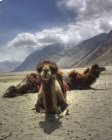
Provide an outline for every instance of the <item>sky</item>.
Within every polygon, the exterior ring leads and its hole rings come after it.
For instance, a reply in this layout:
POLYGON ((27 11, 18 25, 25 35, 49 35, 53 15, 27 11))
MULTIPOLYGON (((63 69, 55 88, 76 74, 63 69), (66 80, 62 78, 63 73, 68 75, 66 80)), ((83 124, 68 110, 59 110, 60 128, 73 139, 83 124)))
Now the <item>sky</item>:
POLYGON ((105 32, 109 32, 112 28, 112 15, 111 17, 112 9, 112 0, 0 0, 0 61, 10 60, 11 61, 23 61, 30 53, 47 45, 54 43, 67 43, 72 42, 77 43, 101 33, 105 32))

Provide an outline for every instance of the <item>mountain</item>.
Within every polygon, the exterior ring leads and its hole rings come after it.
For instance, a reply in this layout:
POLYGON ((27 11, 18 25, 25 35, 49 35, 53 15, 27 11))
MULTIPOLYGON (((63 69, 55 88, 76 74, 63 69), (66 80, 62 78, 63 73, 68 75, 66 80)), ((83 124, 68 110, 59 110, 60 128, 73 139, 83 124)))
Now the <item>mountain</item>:
POLYGON ((93 54, 92 57, 94 60, 94 61, 90 59, 88 60, 94 62, 94 63, 98 63, 102 65, 111 65, 112 63, 112 30, 107 36, 105 40, 98 46, 100 48, 96 51, 97 52, 93 54))
POLYGON ((12 61, 14 62, 8 61, 4 61, 0 62, 0 72, 8 72, 12 71, 19 65, 20 65, 21 62, 19 61, 12 61))
POLYGON ((79 44, 68 50, 67 51, 65 56, 58 61, 58 65, 64 68, 70 68, 79 67, 83 67, 91 65, 94 63, 97 63, 103 65, 108 65, 112 64, 112 31, 108 33, 103 33, 98 35, 94 37, 84 41, 79 44))
POLYGON ((65 49, 64 44, 56 43, 55 44, 49 45, 40 50, 38 50, 32 53, 27 57, 26 58, 23 63, 18 66, 14 71, 22 71, 35 70, 37 64, 41 61, 47 59, 47 60, 51 60, 57 62, 58 62, 63 55, 64 55, 64 51, 65 49))
POLYGON ((77 45, 75 45, 71 43, 67 45, 57 43, 55 44, 49 45, 40 50, 38 50, 30 54, 25 60, 25 61, 16 68, 15 71, 19 71, 34 70, 39 62, 46 59, 48 60, 52 60, 56 62, 60 68, 68 68, 83 67, 91 65, 94 63, 97 63, 105 66, 106 65, 112 65, 112 31, 108 33, 103 33, 91 38, 86 40, 82 42, 77 45), (70 47, 67 46, 71 45, 70 46, 70 47))

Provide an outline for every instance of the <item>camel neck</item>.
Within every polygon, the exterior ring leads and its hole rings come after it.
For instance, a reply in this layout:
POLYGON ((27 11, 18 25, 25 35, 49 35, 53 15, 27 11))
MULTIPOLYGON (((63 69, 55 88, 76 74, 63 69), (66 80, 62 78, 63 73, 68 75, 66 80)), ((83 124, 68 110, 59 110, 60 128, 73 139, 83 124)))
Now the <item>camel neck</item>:
POLYGON ((53 92, 52 94, 53 90, 52 92, 53 81, 52 80, 47 82, 42 82, 43 86, 43 91, 45 104, 46 112, 53 113, 55 112, 53 100, 53 92))

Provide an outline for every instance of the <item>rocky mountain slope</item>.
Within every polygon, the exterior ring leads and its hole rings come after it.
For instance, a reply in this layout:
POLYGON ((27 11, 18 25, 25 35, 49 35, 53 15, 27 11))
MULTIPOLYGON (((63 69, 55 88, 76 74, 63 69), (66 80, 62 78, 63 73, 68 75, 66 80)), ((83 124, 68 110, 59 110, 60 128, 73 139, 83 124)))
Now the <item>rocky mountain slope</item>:
POLYGON ((47 60, 51 60, 57 62, 61 59, 60 58, 64 55, 65 48, 63 44, 56 43, 56 44, 49 45, 44 48, 40 50, 38 50, 32 53, 26 58, 22 64, 15 69, 15 71, 22 71, 35 70, 37 64, 41 61, 47 59, 47 60))
POLYGON ((82 66, 80 67, 90 65, 94 63, 97 63, 105 66, 106 65, 111 65, 112 63, 112 32, 108 33, 110 34, 107 34, 105 39, 96 45, 95 46, 92 50, 92 51, 87 54, 78 64, 74 65, 75 67, 77 66, 79 67, 82 66))
POLYGON ((47 46, 41 50, 38 50, 28 56, 22 64, 14 70, 17 71, 33 70, 35 69, 37 64, 41 61, 47 59, 55 61, 61 68, 66 68, 83 67, 88 66, 94 64, 92 63, 97 63, 103 65, 111 65, 112 63, 112 31, 108 33, 103 33, 96 36, 92 38, 86 40, 82 42, 75 46, 75 45, 65 48, 65 45, 63 44, 54 44, 47 46))
POLYGON ((76 46, 72 47, 74 48, 69 49, 66 51, 66 55, 58 61, 58 65, 64 68, 66 67, 67 68, 78 67, 82 67, 92 63, 92 62, 87 63, 91 57, 92 61, 93 60, 92 55, 97 50, 99 45, 102 44, 107 37, 107 34, 105 33, 101 33, 103 34, 100 34, 94 37, 84 41, 80 43, 76 46), (86 61, 86 62, 84 61, 85 59, 86 61))

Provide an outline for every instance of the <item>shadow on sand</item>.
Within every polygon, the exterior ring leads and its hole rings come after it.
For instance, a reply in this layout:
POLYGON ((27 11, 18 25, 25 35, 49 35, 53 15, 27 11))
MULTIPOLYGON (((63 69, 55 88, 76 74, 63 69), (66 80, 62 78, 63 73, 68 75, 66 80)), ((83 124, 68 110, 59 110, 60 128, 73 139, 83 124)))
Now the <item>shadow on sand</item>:
POLYGON ((40 122, 39 123, 40 127, 42 128, 45 133, 50 134, 55 130, 61 127, 62 122, 59 122, 61 121, 57 118, 56 118, 55 114, 46 114, 45 116, 45 120, 40 122))
POLYGON ((96 88, 90 87, 88 88, 77 89, 73 89, 76 91, 79 90, 77 91, 82 90, 82 91, 85 90, 106 90, 102 88, 103 89, 99 88, 96 88))
POLYGON ((105 91, 103 90, 108 90, 112 88, 92 88, 89 90, 95 90, 93 91, 102 90, 105 91))

